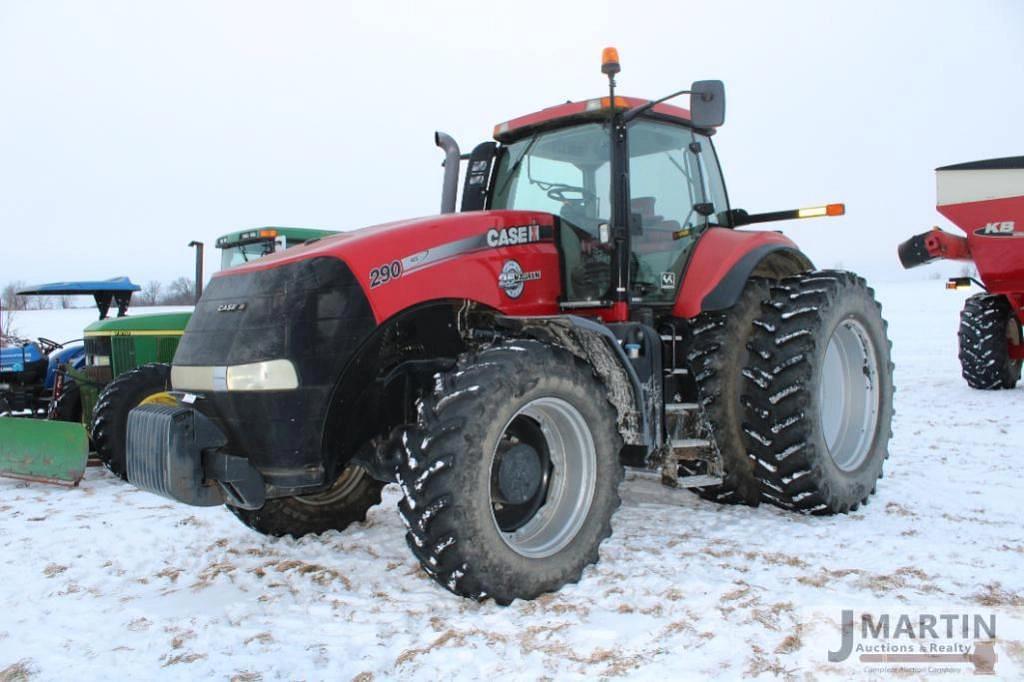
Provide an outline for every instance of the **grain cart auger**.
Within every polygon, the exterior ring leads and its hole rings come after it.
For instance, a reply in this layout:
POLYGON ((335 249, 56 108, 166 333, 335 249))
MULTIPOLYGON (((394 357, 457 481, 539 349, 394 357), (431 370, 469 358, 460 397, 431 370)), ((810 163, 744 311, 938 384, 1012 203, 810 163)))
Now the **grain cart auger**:
POLYGON ((616 96, 617 54, 607 49, 601 70, 610 77, 608 97, 567 103, 502 123, 469 154, 460 212, 456 213, 459 148, 448 135, 436 135, 447 157, 441 214, 345 232, 306 247, 220 273, 211 280, 186 330, 170 370, 175 405, 141 405, 128 417, 128 479, 140 487, 192 505, 226 505, 242 522, 265 534, 298 535, 342 528, 363 518, 389 480, 400 485, 408 544, 428 575, 455 594, 506 602, 532 597, 578 580, 610 532, 624 465, 723 502, 770 503, 802 512, 826 514, 854 510, 872 494, 887 454, 892 408, 890 349, 879 307, 863 280, 848 272, 816 271, 795 244, 780 233, 736 229, 754 223, 843 213, 842 205, 755 215, 730 207, 711 135, 724 121, 724 89, 721 81, 698 81, 687 91, 654 101, 616 96), (690 110, 667 104, 666 99, 689 93, 690 110))
POLYGON ((959 289, 977 285, 984 291, 968 297, 961 312, 959 331, 959 356, 963 376, 970 387, 978 389, 1010 389, 1019 381, 1024 359, 1024 201, 1024 155, 959 164, 937 168, 937 210, 965 233, 966 238, 935 228, 901 243, 898 252, 902 265, 908 269, 940 259, 974 261, 980 281, 967 277, 951 278, 946 288, 959 289))

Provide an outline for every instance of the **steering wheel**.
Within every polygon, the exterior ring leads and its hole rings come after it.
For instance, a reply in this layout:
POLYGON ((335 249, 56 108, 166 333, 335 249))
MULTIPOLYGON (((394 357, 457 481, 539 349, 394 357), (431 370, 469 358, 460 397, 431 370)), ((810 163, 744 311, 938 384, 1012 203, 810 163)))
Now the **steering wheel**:
POLYGON ((63 348, 63 344, 54 341, 45 337, 38 337, 37 341, 43 348, 45 354, 49 354, 57 349, 63 348))
POLYGON ((556 201, 566 204, 579 204, 585 202, 587 199, 598 200, 597 195, 581 187, 564 184, 551 184, 546 191, 548 197, 556 201), (580 194, 579 198, 570 198, 565 195, 573 193, 580 194))

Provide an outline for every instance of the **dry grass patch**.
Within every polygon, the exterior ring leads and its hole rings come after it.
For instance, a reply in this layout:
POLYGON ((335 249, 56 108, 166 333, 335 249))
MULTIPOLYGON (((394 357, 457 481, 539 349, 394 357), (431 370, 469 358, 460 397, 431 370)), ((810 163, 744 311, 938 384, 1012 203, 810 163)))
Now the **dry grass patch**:
POLYGON ((51 563, 44 568, 43 573, 47 578, 51 578, 65 572, 68 568, 67 566, 51 563))
POLYGON ((29 659, 23 659, 0 670, 0 682, 23 682, 30 679, 35 671, 29 659))
POLYGON ((981 592, 977 593, 973 596, 974 601, 984 606, 991 607, 1005 607, 1020 608, 1024 607, 1024 597, 1021 593, 1006 591, 999 582, 994 582, 984 585, 981 592))

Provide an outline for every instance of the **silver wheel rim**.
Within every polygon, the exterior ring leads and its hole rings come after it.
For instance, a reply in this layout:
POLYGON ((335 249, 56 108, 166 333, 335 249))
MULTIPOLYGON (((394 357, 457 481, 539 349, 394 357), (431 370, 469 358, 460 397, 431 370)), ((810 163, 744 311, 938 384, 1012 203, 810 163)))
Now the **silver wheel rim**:
MULTIPOLYGON (((552 396, 533 400, 520 409, 505 425, 502 436, 517 417, 524 416, 534 420, 539 424, 549 451, 552 468, 545 502, 523 526, 513 532, 502 532, 491 506, 492 519, 505 544, 518 554, 530 558, 543 558, 551 556, 565 548, 576 536, 587 518, 595 492, 597 459, 593 437, 584 416, 567 401, 552 396)), ((497 446, 492 454, 491 467, 496 460, 497 446)))
POLYGON ((366 474, 365 468, 355 464, 350 464, 343 471, 335 483, 328 489, 322 492, 309 495, 296 496, 294 500, 309 506, 323 506, 333 504, 347 497, 358 485, 366 474))
POLYGON ((879 378, 875 348, 864 326, 852 317, 837 325, 829 339, 823 363, 820 387, 820 420, 826 446, 833 461, 843 471, 853 471, 859 468, 867 458, 874 443, 880 405, 879 378))

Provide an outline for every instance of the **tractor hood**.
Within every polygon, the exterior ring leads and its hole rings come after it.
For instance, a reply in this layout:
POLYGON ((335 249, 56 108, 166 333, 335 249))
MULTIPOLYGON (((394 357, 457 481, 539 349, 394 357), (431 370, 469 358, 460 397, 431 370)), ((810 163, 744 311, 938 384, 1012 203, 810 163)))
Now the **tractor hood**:
POLYGON ((95 321, 87 326, 84 332, 85 336, 99 336, 143 334, 159 332, 163 333, 178 334, 182 333, 191 315, 189 311, 135 315, 95 321))
POLYGON ((552 304, 561 292, 554 235, 554 215, 533 211, 498 210, 439 215, 388 223, 341 233, 217 273, 213 280, 230 279, 318 258, 338 259, 346 264, 368 297, 375 319, 380 322, 416 303, 429 300, 466 298, 468 292, 476 302, 511 313, 524 314, 551 314, 552 304), (526 286, 523 294, 510 297, 500 284, 503 268, 525 272, 540 282, 526 286), (542 255, 545 267, 528 265, 542 255))

